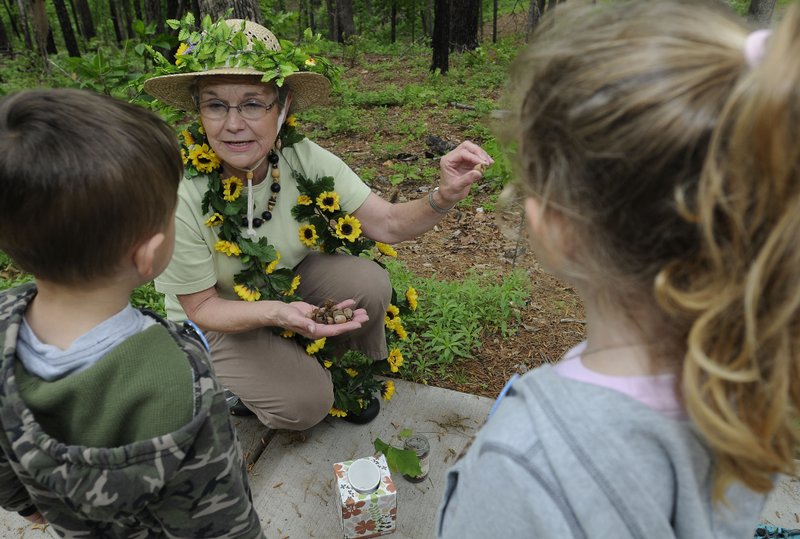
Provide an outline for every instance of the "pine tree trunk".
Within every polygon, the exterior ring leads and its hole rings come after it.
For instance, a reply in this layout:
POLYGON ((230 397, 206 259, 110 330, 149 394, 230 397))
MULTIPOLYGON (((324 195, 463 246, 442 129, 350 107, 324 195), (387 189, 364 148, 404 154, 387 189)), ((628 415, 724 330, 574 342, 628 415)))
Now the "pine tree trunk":
POLYGON ((22 29, 23 36, 26 50, 33 50, 33 42, 28 21, 30 16, 27 9, 24 0, 17 0, 20 17, 20 25, 22 29))
POLYGON ((395 43, 396 41, 397 12, 397 0, 392 0, 391 6, 390 25, 390 35, 391 43, 395 43))
POLYGON ((443 75, 449 70, 450 30, 450 0, 435 0, 434 7, 434 17, 432 46, 433 50, 433 55, 431 71, 438 69, 443 75))
POLYGON ((531 0, 529 13, 527 23, 526 39, 529 39, 540 21, 545 9, 545 0, 531 0))
POLYGON ((329 39, 332 41, 340 41, 340 36, 338 24, 338 19, 337 15, 338 11, 338 4, 336 0, 326 0, 326 4, 328 16, 328 27, 329 39))
POLYGON ((61 28, 62 34, 69 57, 80 57, 81 55, 69 15, 64 0, 53 0, 53 4, 59 24, 61 28))
POLYGON ((200 11, 203 15, 208 14, 215 20, 225 15, 227 9, 232 7, 233 11, 229 18, 249 20, 262 25, 263 21, 258 0, 200 0, 199 5, 200 11))
POLYGON ((495 43, 497 42, 497 29, 498 7, 498 0, 493 0, 493 4, 492 35, 492 42, 495 43))
POLYGON ((748 10, 747 17, 750 21, 761 26, 767 26, 770 24, 776 2, 776 0, 751 0, 748 10))
POLYGON ((76 14, 79 21, 80 30, 83 37, 87 42, 91 39, 96 36, 96 32, 92 17, 92 14, 88 4, 87 0, 75 0, 76 14))
POLYGON ((0 53, 7 55, 13 54, 13 49, 6 30, 5 24, 0 18, 0 53))
POLYGON ((337 0, 338 12, 337 16, 339 22, 338 26, 339 30, 339 41, 344 42, 349 37, 356 34, 355 27, 352 0, 337 0))
POLYGON ((433 32, 433 0, 423 0, 423 7, 421 10, 422 29, 423 33, 426 37, 431 36, 433 32))
POLYGON ((48 43, 49 25, 44 0, 34 0, 32 3, 32 20, 37 47, 42 57, 45 66, 47 66, 48 52, 52 51, 48 43))
MULTIPOLYGON (((182 14, 185 12, 185 8, 183 0, 166 0, 166 18, 173 19, 180 19, 182 14)), ((163 21, 160 22, 163 24, 163 21)))
POLYGON ((119 22, 119 18, 117 6, 115 0, 109 0, 109 10, 110 16, 115 34, 116 39, 118 44, 121 44, 123 42, 124 38, 119 22))
POLYGON ((450 51, 461 52, 467 50, 474 50, 479 44, 478 35, 480 0, 451 0, 451 12, 459 15, 451 18, 450 51))

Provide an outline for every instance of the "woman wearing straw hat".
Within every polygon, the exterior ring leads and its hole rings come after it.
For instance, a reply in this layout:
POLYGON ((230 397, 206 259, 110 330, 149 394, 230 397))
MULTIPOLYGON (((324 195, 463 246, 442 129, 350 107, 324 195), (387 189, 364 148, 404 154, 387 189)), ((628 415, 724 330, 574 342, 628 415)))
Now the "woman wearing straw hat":
POLYGON ((165 74, 146 80, 144 91, 164 103, 199 115, 198 125, 183 132, 186 179, 181 183, 176 220, 176 249, 170 266, 155 283, 166 296, 167 315, 174 319, 190 319, 206 332, 217 375, 267 427, 300 430, 314 425, 329 413, 334 399, 330 373, 311 355, 316 348, 304 347, 288 336, 296 334, 335 351, 354 349, 377 361, 388 357, 383 320, 393 292, 385 270, 369 260, 355 256, 341 256, 319 253, 316 230, 307 226, 300 229, 292 211, 296 204, 315 204, 349 213, 349 217, 339 220, 338 237, 353 242, 359 232, 369 239, 389 244, 413 238, 433 227, 449 209, 468 194, 471 184, 482 176, 475 166, 493 163, 491 157, 474 143, 466 142, 442 158, 440 186, 423 199, 394 205, 375 195, 342 160, 294 132, 290 114, 324 102, 330 91, 327 62, 282 45, 268 29, 248 21, 232 20, 204 24, 203 33, 180 32, 187 43, 179 49, 175 66, 163 67, 165 74), (338 307, 355 309, 347 322, 334 325, 315 323, 308 316, 316 304, 350 298, 338 307), (304 195, 298 178, 326 178, 333 178, 333 188, 315 201, 304 195), (296 294, 304 301, 282 302, 296 294))

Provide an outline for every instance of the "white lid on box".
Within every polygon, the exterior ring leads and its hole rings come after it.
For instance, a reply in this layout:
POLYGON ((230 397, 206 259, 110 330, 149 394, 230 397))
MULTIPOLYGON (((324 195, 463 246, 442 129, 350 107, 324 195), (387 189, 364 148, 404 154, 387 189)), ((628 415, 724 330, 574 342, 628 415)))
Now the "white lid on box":
POLYGON ((347 472, 347 479, 354 489, 360 493, 367 494, 376 490, 380 483, 381 477, 381 473, 375 462, 367 458, 362 458, 354 461, 347 472))

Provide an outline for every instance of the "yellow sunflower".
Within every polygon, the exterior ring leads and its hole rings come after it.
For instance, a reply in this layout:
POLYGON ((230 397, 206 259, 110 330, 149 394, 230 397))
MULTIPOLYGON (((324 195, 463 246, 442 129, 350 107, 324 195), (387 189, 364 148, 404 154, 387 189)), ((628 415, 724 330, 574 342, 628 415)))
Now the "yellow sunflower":
POLYGON ((409 306, 412 311, 416 310, 418 306, 418 293, 413 287, 409 287, 409 288, 406 292, 406 298, 408 302, 409 306))
POLYGON ((293 279, 290 286, 290 289, 285 292, 284 293, 285 296, 289 296, 294 294, 296 291, 300 283, 300 276, 296 275, 293 279))
POLYGON ((380 242, 376 242, 375 246, 381 254, 391 257, 397 257, 397 251, 390 245, 380 242))
POLYGON ((232 202, 236 200, 240 195, 243 188, 243 183, 241 179, 234 176, 229 177, 229 178, 222 180, 223 188, 223 198, 225 201, 232 202))
POLYGON ((325 360, 324 359, 323 364, 326 369, 328 369, 332 366, 333 362, 329 360, 325 360))
POLYGON ((184 61, 181 57, 188 49, 189 48, 187 43, 181 43, 178 49, 175 54, 175 65, 181 65, 184 61))
POLYGON ((221 225, 224 221, 224 217, 216 212, 205 221, 205 225, 209 228, 221 225))
POLYGON ((346 370, 345 368, 345 372, 352 378, 356 377, 358 375, 358 371, 355 371, 357 370, 351 368, 347 368, 346 370))
POLYGON ((403 324, 399 323, 395 325, 394 330, 400 340, 406 340, 408 336, 408 335, 405 329, 402 325, 403 324))
POLYGON ((307 354, 312 355, 323 349, 325 345, 326 339, 324 336, 323 338, 316 340, 308 345, 306 346, 306 350, 307 354))
POLYGON ((392 320, 393 320, 399 316, 400 312, 398 307, 392 304, 390 304, 387 309, 385 318, 385 322, 388 328, 392 320))
POLYGON ((297 199, 296 203, 300 205, 311 205, 313 202, 311 198, 309 196, 305 195, 299 195, 297 199))
POLYGON ((339 198, 338 192, 331 191, 327 191, 322 193, 318 196, 316 200, 317 206, 323 210, 326 210, 332 212, 340 209, 339 198))
POLYGON ((341 239, 345 239, 353 243, 361 234, 361 225, 358 219, 350 215, 346 215, 345 217, 339 219, 335 231, 335 235, 341 239))
POLYGON ((333 406, 329 412, 329 416, 330 415, 334 417, 343 417, 347 416, 347 412, 339 409, 333 406))
POLYGON ((312 57, 310 57, 304 61, 304 65, 308 67, 312 67, 316 66, 316 60, 312 57))
POLYGON ((181 134, 184 140, 184 144, 188 147, 190 147, 195 144, 195 142, 190 132, 186 129, 181 132, 181 134))
POLYGON ((276 258, 265 267, 265 273, 269 275, 270 274, 275 270, 281 258, 281 256, 280 252, 276 250, 276 258))
POLYGON ((290 330, 283 330, 285 331, 281 332, 280 336, 284 338, 292 338, 295 334, 296 333, 290 330))
POLYGON ((220 162, 214 151, 206 144, 199 145, 195 144, 190 150, 189 156, 194 167, 201 173, 208 173, 217 168, 220 164, 220 162))
POLYGON ((402 354, 398 348, 393 348, 389 353, 387 360, 389 364, 391 372, 398 372, 400 367, 403 365, 404 361, 402 354))
POLYGON ((382 395, 383 399, 387 401, 391 400, 395 392, 395 387, 394 382, 390 380, 386 380, 383 384, 384 388, 382 395))
POLYGON ((314 225, 308 224, 300 227, 298 232, 299 238, 301 243, 310 248, 315 246, 318 236, 314 225))
POLYGON ((228 256, 238 256, 241 254, 241 250, 238 245, 232 242, 226 241, 224 240, 220 240, 215 243, 214 248, 217 251, 227 255, 228 256))
POLYGON ((262 296, 259 290, 250 288, 246 285, 238 284, 233 286, 233 288, 236 293, 242 300, 250 302, 257 301, 262 296))
POLYGON ((181 156, 184 167, 185 166, 189 164, 190 160, 188 156, 183 148, 181 148, 181 156))
POLYGON ((385 327, 390 330, 394 331, 395 326, 400 323, 401 323, 401 321, 400 317, 396 316, 392 318, 389 317, 388 311, 387 310, 387 315, 385 318, 385 327))
POLYGON ((296 117, 293 113, 291 116, 290 114, 286 120, 286 124, 291 127, 295 127, 297 124, 297 119, 296 117))

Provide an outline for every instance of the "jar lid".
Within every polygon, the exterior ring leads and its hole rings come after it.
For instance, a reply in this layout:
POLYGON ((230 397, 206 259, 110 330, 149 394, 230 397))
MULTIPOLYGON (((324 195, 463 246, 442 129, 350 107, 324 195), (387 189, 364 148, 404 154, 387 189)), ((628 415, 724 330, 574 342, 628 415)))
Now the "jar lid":
POLYGON ((354 461, 347 472, 348 481, 357 492, 365 494, 373 492, 378 488, 381 478, 381 473, 376 463, 369 458, 363 458, 354 461))

